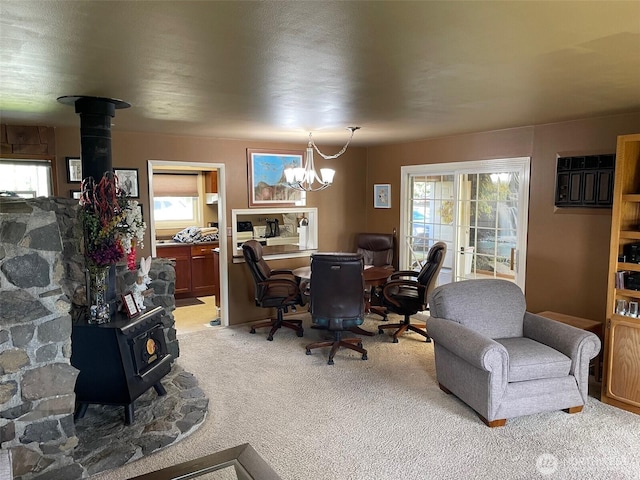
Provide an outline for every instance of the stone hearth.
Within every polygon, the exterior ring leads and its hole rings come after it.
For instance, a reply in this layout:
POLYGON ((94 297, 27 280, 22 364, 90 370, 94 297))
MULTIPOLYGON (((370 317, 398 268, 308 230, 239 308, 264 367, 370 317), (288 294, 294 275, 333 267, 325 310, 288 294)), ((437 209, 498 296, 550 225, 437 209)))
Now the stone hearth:
POLYGON ((174 363, 172 371, 161 381, 167 392, 166 396, 158 397, 152 388, 136 400, 136 420, 133 425, 125 426, 123 419, 123 407, 91 405, 85 416, 76 422, 76 432, 79 442, 73 454, 74 460, 85 468, 90 475, 121 466, 179 441, 194 431, 204 420, 207 412, 208 400, 204 393, 198 386, 196 378, 174 363))
MULTIPOLYGON (((205 418, 208 405, 194 378, 174 363, 170 374, 163 382, 169 394, 158 399, 153 388, 136 401, 136 423, 129 427, 124 426, 122 407, 91 406, 85 417, 76 425, 73 419, 75 401, 74 388, 77 371, 70 363, 73 346, 71 342, 72 317, 86 307, 86 292, 84 258, 80 251, 76 214, 78 201, 63 198, 1 199, 0 203, 0 386, 0 448, 11 452, 15 480, 74 480, 88 477, 92 473, 131 461, 180 440, 197 428, 205 418), (107 443, 114 455, 96 447, 95 438, 105 441, 108 432, 120 433, 107 443), (83 428, 96 429, 99 423, 104 435, 83 435, 83 428)), ((162 306, 165 310, 162 322, 168 352, 176 359, 180 353, 173 320, 175 272, 172 262, 164 259, 154 259, 149 274, 155 294, 144 299, 148 306, 162 306)), ((135 282, 136 275, 123 264, 117 267, 117 293, 121 293, 135 282)))

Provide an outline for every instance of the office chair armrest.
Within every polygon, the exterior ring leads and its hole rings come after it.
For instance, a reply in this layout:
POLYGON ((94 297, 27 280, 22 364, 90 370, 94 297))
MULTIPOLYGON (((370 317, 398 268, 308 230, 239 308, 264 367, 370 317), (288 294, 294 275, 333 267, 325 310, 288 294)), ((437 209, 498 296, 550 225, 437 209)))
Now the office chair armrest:
POLYGON ((296 280, 280 277, 270 277, 258 283, 258 285, 268 288, 279 285, 284 286, 288 286, 295 287, 296 290, 299 290, 299 285, 296 280))
POLYGON ((402 270, 394 272, 390 275, 389 279, 394 280, 404 277, 417 278, 420 272, 418 272, 411 270, 402 270))
POLYGON ((277 274, 288 274, 293 275, 293 271, 289 269, 274 269, 276 270, 271 270, 271 273, 272 275, 277 274))
POLYGON ((382 287, 382 295, 384 296, 385 300, 394 305, 400 308, 401 304, 393 298, 393 294, 389 291, 395 287, 413 287, 419 290, 425 286, 414 280, 402 279, 397 280, 391 280, 386 282, 382 287))
MULTIPOLYGON (((275 278, 271 277, 262 281, 257 284, 259 288, 264 289, 263 292, 267 295, 269 295, 269 291, 273 288, 281 287, 287 289, 287 295, 284 301, 284 303, 294 301, 299 297, 302 302, 300 287, 297 281, 285 278, 275 278)), ((305 303, 301 303, 302 306, 305 303)))

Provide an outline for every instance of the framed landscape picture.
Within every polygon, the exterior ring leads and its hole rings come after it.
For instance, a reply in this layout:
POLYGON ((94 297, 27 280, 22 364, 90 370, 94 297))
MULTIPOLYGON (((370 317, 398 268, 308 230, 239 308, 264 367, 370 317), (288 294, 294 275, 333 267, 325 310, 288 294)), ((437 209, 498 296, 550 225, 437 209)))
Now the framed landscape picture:
POLYGON ((275 150, 267 150, 247 149, 248 173, 249 207, 264 207, 277 206, 282 207, 305 206, 306 202, 305 193, 288 187, 285 181, 284 170, 291 167, 302 167, 303 157, 303 151, 275 150))

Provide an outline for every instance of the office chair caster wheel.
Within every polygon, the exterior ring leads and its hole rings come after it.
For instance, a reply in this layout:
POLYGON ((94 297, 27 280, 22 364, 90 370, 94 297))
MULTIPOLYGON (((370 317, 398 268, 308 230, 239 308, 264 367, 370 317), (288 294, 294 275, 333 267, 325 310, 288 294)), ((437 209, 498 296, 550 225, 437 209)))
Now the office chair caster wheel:
POLYGON ((368 358, 366 354, 363 354, 362 356, 362 360, 368 360, 368 358))
POLYGON ((273 341, 273 336, 271 335, 270 334, 267 338, 268 341, 273 341))
POLYGON ((308 348, 306 351, 306 355, 311 355, 311 352, 308 348))
POLYGON ((363 346, 362 342, 361 342, 356 345, 360 348, 363 348, 363 346))
POLYGON ((378 332, 379 334, 383 334, 384 330, 380 328, 379 327, 378 332))
POLYGON ((393 343, 398 343, 398 339, 394 337, 393 340, 392 344, 393 343))
POLYGON ((296 335, 299 337, 303 337, 303 330, 298 330, 297 332, 296 330, 296 335))
POLYGON ((255 328, 251 328, 249 333, 253 334, 257 333, 256 332, 255 328))
POLYGON ((334 365, 334 363, 333 359, 331 359, 328 361, 328 365, 334 365))

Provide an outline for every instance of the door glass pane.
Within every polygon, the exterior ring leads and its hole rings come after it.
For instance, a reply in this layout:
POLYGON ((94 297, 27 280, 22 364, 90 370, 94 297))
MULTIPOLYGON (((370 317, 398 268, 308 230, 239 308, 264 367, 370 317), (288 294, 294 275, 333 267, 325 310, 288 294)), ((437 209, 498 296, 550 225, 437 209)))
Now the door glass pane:
POLYGON ((416 270, 420 269, 427 256, 428 251, 436 242, 441 241, 446 242, 448 249, 440 275, 441 279, 440 283, 447 283, 451 281, 452 253, 454 234, 454 175, 442 175, 414 176, 410 180, 411 196, 407 244, 409 248, 409 265, 402 267, 416 270))
POLYGON ((470 278, 503 278, 515 281, 515 254, 517 246, 519 176, 517 172, 499 173, 461 174, 460 185, 460 195, 463 199, 467 194, 471 200, 459 202, 459 221, 458 230, 463 233, 468 231, 468 236, 462 235, 460 239, 459 266, 457 270, 459 279, 470 278))

